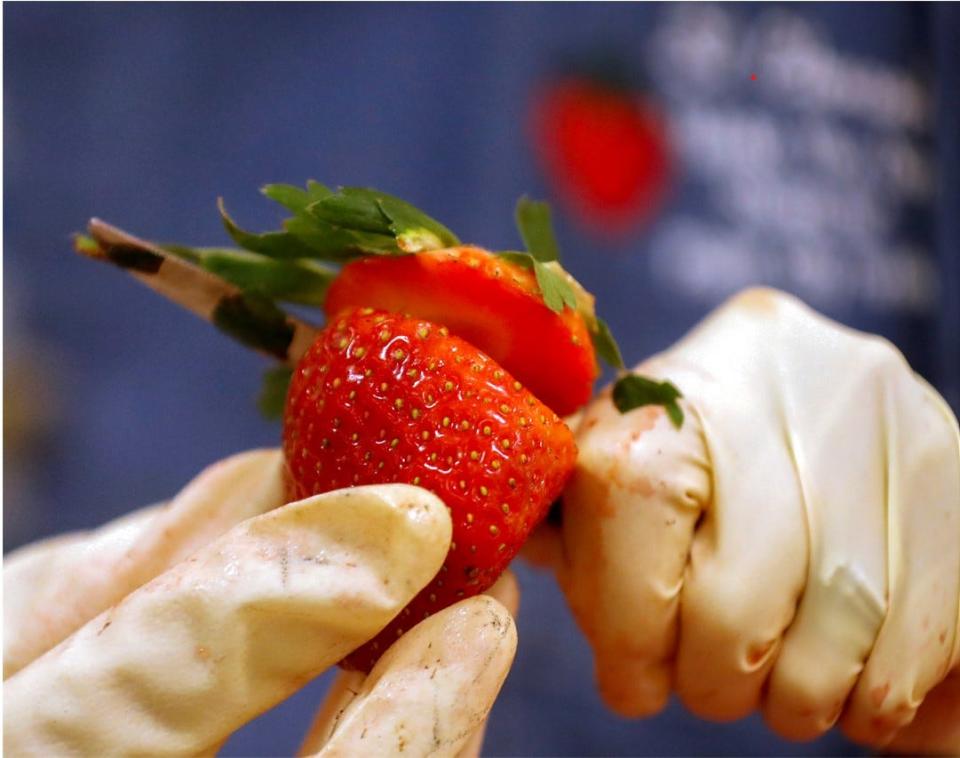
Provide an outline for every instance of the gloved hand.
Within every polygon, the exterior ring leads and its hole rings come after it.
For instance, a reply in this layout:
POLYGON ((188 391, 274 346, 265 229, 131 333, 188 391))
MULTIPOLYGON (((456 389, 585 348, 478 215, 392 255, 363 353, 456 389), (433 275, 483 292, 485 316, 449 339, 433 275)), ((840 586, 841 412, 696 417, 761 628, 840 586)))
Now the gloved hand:
MULTIPOLYGON (((738 719, 759 708, 777 733, 800 740, 816 737, 837 721, 855 741, 907 750, 960 752, 960 689, 956 673, 960 651, 960 439, 955 418, 938 394, 911 371, 901 354, 886 341, 839 326, 783 293, 756 288, 733 298, 672 349, 640 365, 639 373, 672 381, 683 393, 684 424, 678 432, 660 406, 645 406, 620 415, 606 390, 586 411, 578 427, 579 466, 564 499, 562 538, 553 556, 571 607, 595 651, 599 687, 610 707, 627 716, 645 716, 663 708, 673 688, 693 713, 714 720, 738 719)), ((551 544, 540 534, 540 553, 551 544)))
MULTIPOLYGON (((381 630, 436 573, 448 552, 451 529, 448 511, 439 499, 420 488, 403 485, 357 487, 282 505, 281 458, 278 451, 257 451, 235 456, 207 469, 168 505, 142 510, 90 534, 70 535, 25 548, 6 558, 4 568, 4 748, 7 755, 212 754, 235 729, 276 704, 381 630)), ((489 596, 465 600, 421 622, 393 644, 369 675, 341 674, 301 750, 322 755, 476 755, 484 722, 516 652, 516 632, 509 610, 489 596)), ((508 605, 516 606, 517 591, 509 575, 494 588, 508 605)))

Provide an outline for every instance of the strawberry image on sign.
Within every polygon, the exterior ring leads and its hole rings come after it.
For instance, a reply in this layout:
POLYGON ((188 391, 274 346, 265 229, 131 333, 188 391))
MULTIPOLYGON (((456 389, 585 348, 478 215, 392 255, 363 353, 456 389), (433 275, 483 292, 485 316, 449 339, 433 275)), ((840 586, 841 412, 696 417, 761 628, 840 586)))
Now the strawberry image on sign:
POLYGON ((427 616, 459 600, 483 592, 493 584, 562 491, 575 465, 576 449, 571 431, 557 415, 574 412, 589 399, 598 371, 596 355, 621 368, 623 361, 606 325, 594 315, 594 299, 560 266, 547 205, 523 199, 518 205, 517 222, 527 251, 497 253, 462 244, 450 230, 398 198, 371 190, 348 188, 332 191, 313 181, 305 188, 269 184, 263 192, 291 212, 282 229, 255 235, 240 228, 220 205, 222 221, 238 248, 201 248, 149 243, 95 219, 75 243, 79 253, 115 264, 155 290, 206 319, 231 336, 284 364, 268 371, 260 408, 283 417, 283 444, 289 501, 350 486, 397 482, 418 485, 436 493, 450 509, 453 531, 449 554, 440 572, 382 633, 344 659, 343 666, 368 671, 393 640, 427 616), (320 329, 283 311, 280 301, 324 307, 328 323, 320 329))
POLYGON ((550 82, 536 95, 532 111, 533 140, 546 174, 561 198, 583 225, 605 237, 622 236, 649 220, 659 208, 665 198, 673 168, 665 124, 653 101, 643 91, 620 78, 610 78, 590 72, 568 74, 550 82))

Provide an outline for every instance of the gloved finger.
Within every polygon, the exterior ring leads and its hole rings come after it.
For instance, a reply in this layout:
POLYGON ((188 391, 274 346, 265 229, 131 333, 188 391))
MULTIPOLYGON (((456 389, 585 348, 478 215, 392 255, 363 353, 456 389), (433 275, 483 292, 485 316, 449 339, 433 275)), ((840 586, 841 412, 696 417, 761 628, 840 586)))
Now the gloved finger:
POLYGON ((566 560, 564 553, 562 528, 552 523, 544 522, 535 528, 524 544, 519 555, 524 561, 537 568, 547 570, 559 576, 564 567, 566 560))
MULTIPOLYGON (((243 520, 279 506, 283 502, 281 453, 276 450, 258 450, 239 454, 223 460, 205 469, 139 531, 123 529, 115 533, 125 538, 113 544, 116 549, 98 550, 99 542, 90 543, 92 549, 80 551, 71 562, 69 571, 59 571, 51 575, 18 617, 16 630, 4 648, 4 675, 9 676, 68 636, 81 626, 137 588, 243 520)), ((110 543, 114 534, 108 524, 104 539, 110 543)))
MULTIPOLYGON (((520 599, 519 586, 513 573, 508 569, 485 594, 497 600, 507 611, 512 618, 516 618, 519 608, 520 599)), ((480 726, 460 749, 456 758, 480 758, 482 748, 489 719, 485 719, 480 726)))
POLYGON ((519 610, 520 602, 520 589, 515 574, 508 569, 499 578, 484 594, 492 597, 505 607, 512 617, 516 617, 519 610))
MULTIPOLYGON (((660 406, 645 406, 622 415, 613 404, 608 389, 588 407, 579 428, 577 468, 563 496, 562 556, 564 564, 557 577, 576 619, 593 647, 599 691, 609 706, 623 716, 647 716, 662 709, 669 698, 676 641, 679 598, 695 524, 710 495, 709 467, 697 415, 689 410, 683 427, 678 432, 660 406)), ((654 372, 650 364, 639 367, 644 374, 654 372)))
POLYGON ((438 571, 450 547, 451 523, 445 504, 424 489, 402 485, 384 485, 336 491, 293 503, 244 522, 132 594, 5 682, 4 747, 12 755, 193 754, 210 751, 242 724, 277 703, 381 630, 438 571))
POLYGON ((400 754, 442 756, 456 756, 484 721, 507 675, 516 650, 516 629, 511 615, 500 603, 485 594, 452 605, 422 621, 391 646, 364 681, 357 695, 332 723, 330 735, 321 734, 322 746, 317 755, 329 758, 336 756, 375 756, 400 754))
MULTIPOLYGON (((960 580, 960 514, 960 460, 943 415, 926 396, 924 386, 911 380, 891 382, 888 377, 910 374, 903 357, 890 344, 844 330, 817 317, 794 325, 794 338, 801 346, 806 328, 816 328, 816 345, 822 355, 817 371, 795 382, 792 401, 785 409, 791 433, 801 440, 831 439, 830 446, 794 445, 793 453, 804 488, 811 553, 807 587, 771 676, 764 711, 770 725, 792 739, 812 739, 834 724, 882 634, 905 615, 895 603, 897 578, 905 565, 929 575, 925 580, 907 582, 912 592, 939 576, 937 597, 924 591, 906 616, 954 629, 960 580), (854 426, 840 414, 833 414, 831 427, 822 419, 809 429, 812 414, 804 411, 828 396, 845 403, 852 397, 877 397, 877 412, 861 414, 854 426), (920 565, 936 554, 933 573, 920 565), (844 476, 837 476, 837 461, 842 461, 844 476)), ((926 644, 922 637, 898 639, 896 672, 885 676, 907 681, 916 673, 915 664, 926 664, 942 678, 949 649, 926 644), (902 650, 926 651, 905 663, 902 650)), ((888 735, 913 712, 901 703, 898 721, 887 726, 888 735)), ((922 691, 910 691, 918 698, 936 682, 928 678, 922 691)), ((880 736, 860 737, 874 745, 880 736)))
MULTIPOLYGON (((300 748, 299 755, 311 755, 321 750, 332 734, 348 708, 364 690, 365 675, 355 671, 340 671, 330 688, 310 727, 300 748)), ((519 589, 513 573, 507 570, 485 594, 497 600, 514 617, 519 606, 519 589)), ((457 758, 476 758, 480 753, 486 724, 486 720, 460 749, 457 758)), ((374 751, 379 744, 365 742, 366 738, 362 738, 356 750, 359 754, 374 751)), ((362 717, 353 714, 358 723, 362 723, 362 717)), ((362 704, 355 708, 365 708, 362 704)), ((375 699, 369 702, 379 702, 375 699)))
POLYGON ((124 554, 143 530, 163 507, 156 504, 125 515, 91 532, 76 532, 60 535, 24 546, 6 555, 3 561, 3 586, 4 662, 5 676, 12 674, 14 668, 20 668, 10 654, 25 643, 19 637, 28 626, 23 620, 39 612, 38 600, 50 586, 61 582, 81 566, 93 559, 108 563, 124 554))
POLYGON ((912 720, 925 695, 960 661, 960 488, 960 432, 944 401, 924 383, 902 383, 889 390, 887 412, 897 425, 889 431, 888 444, 891 448, 887 503, 888 613, 841 721, 842 730, 854 740, 876 745, 885 743, 912 720))
POLYGON ((367 675, 360 671, 340 669, 337 673, 313 719, 297 752, 298 756, 313 755, 319 751, 332 732, 334 727, 350 704, 361 692, 367 675))
POLYGON ((783 420, 779 376, 785 369, 773 364, 768 345, 789 339, 789 327, 781 317, 782 299, 765 289, 746 292, 718 310, 671 351, 669 377, 675 381, 700 417, 712 471, 712 499, 697 527, 682 590, 675 687, 684 704, 697 715, 718 721, 744 717, 760 705, 761 690, 779 649, 782 634, 791 621, 806 577, 808 548, 803 497, 783 420))
POLYGON ((886 746, 886 752, 910 755, 932 755, 955 756, 960 755, 960 670, 956 670, 927 694, 915 717, 911 723, 898 732, 892 742, 886 746))
POLYGON ((888 412, 859 413, 854 424, 844 413, 811 414, 810 409, 828 403, 848 408, 852 398, 883 397, 891 362, 903 360, 886 342, 870 340, 817 317, 806 316, 790 326, 796 348, 811 343, 819 356, 815 372, 790 365, 783 366, 793 379, 791 391, 784 401, 785 422, 791 436, 790 448, 803 489, 810 556, 806 584, 795 618, 786 634, 770 678, 763 706, 765 718, 774 730, 793 740, 812 740, 834 725, 872 649, 887 611, 887 568, 888 494, 895 483, 890 481, 890 459, 895 459, 888 412))

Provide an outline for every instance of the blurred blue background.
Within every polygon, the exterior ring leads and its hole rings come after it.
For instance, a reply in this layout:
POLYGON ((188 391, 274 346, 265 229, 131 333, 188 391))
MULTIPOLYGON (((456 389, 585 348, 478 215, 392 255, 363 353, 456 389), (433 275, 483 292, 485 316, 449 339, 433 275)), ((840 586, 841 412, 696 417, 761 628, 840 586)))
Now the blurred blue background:
MULTIPOLYGON (((556 221, 567 267, 592 291, 631 363, 666 347, 722 299, 750 283, 768 283, 793 291, 838 320, 889 336, 957 408, 960 391, 960 238, 958 89, 960 38, 957 10, 917 5, 848 6, 521 4, 491 5, 6 4, 4 8, 4 347, 5 409, 4 550, 59 531, 91 527, 136 506, 167 498, 209 462, 244 448, 277 444, 279 428, 260 419, 253 405, 264 362, 117 273, 73 256, 69 239, 93 214, 147 238, 203 245, 226 242, 214 205, 219 194, 247 228, 270 228, 280 216, 255 190, 271 181, 369 185, 407 198, 470 240, 494 248, 517 248, 512 205, 523 194, 558 199, 552 178, 539 166, 529 126, 532 105, 570 54, 614 53, 642 76, 646 101, 665 119, 676 169, 667 199, 650 220, 614 240, 582 224, 561 204, 556 221)), ((677 704, 657 718, 632 723, 607 713, 593 689, 591 658, 551 579, 521 565, 520 653, 493 715, 485 752, 492 755, 858 754, 837 733, 805 746, 778 741, 757 718, 726 726, 696 721, 677 704)), ((281 755, 293 752, 327 682, 324 678, 236 735, 223 749, 226 755, 281 755)))

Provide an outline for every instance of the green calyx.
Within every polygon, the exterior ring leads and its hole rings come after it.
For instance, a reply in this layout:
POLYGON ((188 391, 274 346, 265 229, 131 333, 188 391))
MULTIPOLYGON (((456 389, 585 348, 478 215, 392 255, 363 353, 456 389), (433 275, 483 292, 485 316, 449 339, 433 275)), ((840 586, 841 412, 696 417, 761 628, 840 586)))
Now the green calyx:
POLYGON ((258 400, 258 407, 264 417, 271 419, 282 419, 287 394, 293 371, 292 367, 285 365, 279 365, 269 369, 264 373, 261 390, 258 400))
POLYGON ((387 194, 368 189, 345 187, 335 192, 311 180, 304 189, 285 184, 270 184, 262 188, 262 193, 285 208, 293 215, 283 221, 283 230, 254 234, 242 230, 226 212, 223 202, 219 202, 220 214, 227 232, 241 248, 273 258, 284 259, 309 259, 340 264, 365 255, 395 255, 460 245, 459 239, 447 228, 406 202, 387 194))
MULTIPOLYGON (((257 233, 244 230, 228 213, 222 199, 217 201, 222 223, 237 248, 165 245, 163 249, 231 282, 262 309, 280 302, 322 307, 328 288, 337 275, 337 267, 366 256, 398 256, 461 245, 456 235, 441 223, 397 197, 371 189, 345 187, 333 190, 311 179, 303 188, 288 184, 267 184, 260 191, 288 212, 279 229, 257 233)), ((527 252, 506 251, 497 254, 506 261, 533 271, 545 305, 558 314, 569 308, 579 313, 585 321, 598 357, 614 368, 623 369, 623 359, 606 323, 596 316, 593 297, 559 264, 559 251, 548 203, 521 198, 516 207, 516 223, 527 252)), ((233 337, 249 342, 248 309, 235 308, 214 322, 233 337)), ((272 371, 267 374, 260 409, 274 413, 288 375, 272 371)), ((279 343, 282 335, 269 335, 279 343)))
POLYGON ((606 322, 595 315, 595 298, 559 264, 559 250, 552 224, 551 210, 547 203, 523 197, 517 203, 515 220, 527 252, 506 251, 497 254, 502 258, 517 265, 533 270, 545 304, 552 310, 559 313, 568 307, 578 312, 584 320, 597 355, 611 367, 619 369, 625 368, 620 350, 606 322))
MULTIPOLYGON (((290 212, 278 230, 256 233, 245 230, 228 214, 222 199, 217 203, 223 225, 237 248, 208 248, 166 245, 164 249, 230 282, 244 292, 245 299, 227 303, 214 314, 213 322, 218 328, 249 346, 278 354, 286 339, 276 302, 322 307, 328 288, 338 274, 337 266, 367 255, 402 255, 459 245, 460 241, 449 229, 401 199, 375 190, 347 187, 335 191, 310 179, 304 189, 290 184, 266 184, 261 193, 290 212), (267 315, 270 329, 259 328, 267 315)), ((281 414, 291 370, 278 366, 266 371, 259 406, 264 415, 273 419, 281 414)))
MULTIPOLYGON (((304 188, 286 184, 269 184, 261 189, 264 195, 284 207, 291 215, 282 222, 280 230, 257 233, 246 231, 228 214, 222 199, 217 203, 225 229, 240 249, 170 246, 166 248, 249 292, 274 300, 321 307, 326 291, 338 272, 328 264, 340 265, 365 256, 402 255, 460 245, 460 240, 448 228, 399 198, 370 189, 347 187, 334 191, 311 179, 304 188)), ((598 356, 612 367, 623 368, 622 357, 606 323, 595 315, 594 298, 559 264, 559 252, 548 203, 523 198, 517 203, 516 222, 527 251, 498 253, 503 259, 533 271, 546 306, 558 313, 569 307, 579 312, 585 320, 598 356)))
MULTIPOLYGON (((158 293, 207 320, 239 342, 286 364, 267 371, 258 405, 267 417, 281 416, 293 365, 318 333, 315 326, 280 308, 282 302, 322 308, 329 287, 339 273, 335 267, 365 256, 404 255, 456 246, 462 243, 449 229, 404 201, 370 189, 342 188, 335 192, 312 180, 303 188, 283 183, 264 186, 261 192, 291 213, 278 230, 254 234, 241 228, 218 202, 223 225, 238 248, 159 245, 139 238, 96 218, 90 220, 87 234, 74 234, 74 249, 88 258, 105 261, 126 271, 158 293)), ((527 252, 505 251, 496 254, 503 260, 533 271, 544 305, 559 314, 570 308, 584 319, 598 357, 622 372, 613 389, 613 401, 621 413, 650 404, 662 405, 677 428, 682 426, 683 412, 676 400, 682 396, 673 384, 625 373, 622 355, 606 323, 595 315, 595 299, 559 263, 559 248, 552 226, 550 207, 545 203, 521 198, 516 207, 516 223, 527 252)))
POLYGON ((623 374, 613 386, 612 399, 620 413, 625 413, 636 408, 651 405, 662 405, 676 429, 681 429, 684 419, 683 410, 676 401, 684 396, 669 380, 660 382, 637 374, 623 374))
MULTIPOLYGON (((610 366, 623 371, 625 367, 621 352, 607 323, 596 316, 594 299, 559 263, 559 249, 552 226, 551 213, 548 203, 533 201, 523 197, 517 203, 516 222, 527 251, 526 253, 504 252, 500 256, 514 263, 534 270, 545 304, 557 313, 568 307, 578 311, 586 323, 597 355, 610 366)), ((613 402, 621 413, 647 405, 662 405, 676 428, 681 429, 684 418, 683 412, 677 401, 683 395, 670 381, 659 382, 640 375, 623 373, 613 387, 613 402)))

